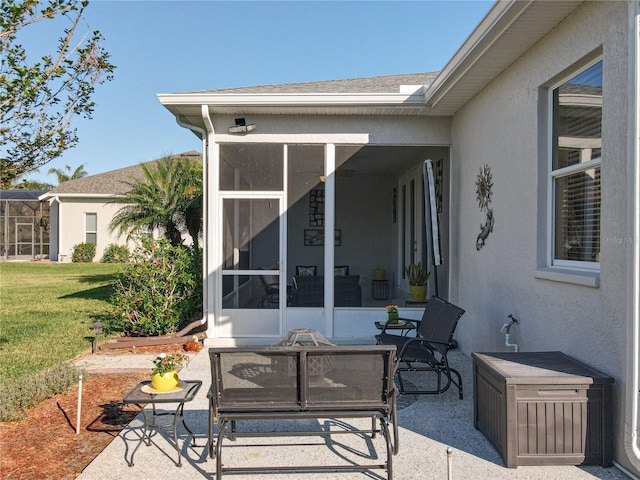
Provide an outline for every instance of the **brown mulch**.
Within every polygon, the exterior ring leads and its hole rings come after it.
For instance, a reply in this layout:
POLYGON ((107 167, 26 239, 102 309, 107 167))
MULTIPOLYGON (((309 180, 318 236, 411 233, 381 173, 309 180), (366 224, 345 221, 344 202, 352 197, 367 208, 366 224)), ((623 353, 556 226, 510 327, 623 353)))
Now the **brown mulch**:
MULTIPOLYGON (((54 396, 29 411, 26 417, 20 421, 0 423, 0 478, 4 480, 29 480, 36 479, 65 480, 75 479, 82 471, 129 423, 140 411, 133 405, 122 406, 123 396, 140 381, 148 378, 149 373, 119 373, 107 374, 89 373, 83 380, 80 433, 76 434, 78 386, 74 386, 65 393, 54 396)), ((166 345, 154 347, 137 347, 137 353, 153 353, 170 350, 178 351, 183 345, 166 345)))

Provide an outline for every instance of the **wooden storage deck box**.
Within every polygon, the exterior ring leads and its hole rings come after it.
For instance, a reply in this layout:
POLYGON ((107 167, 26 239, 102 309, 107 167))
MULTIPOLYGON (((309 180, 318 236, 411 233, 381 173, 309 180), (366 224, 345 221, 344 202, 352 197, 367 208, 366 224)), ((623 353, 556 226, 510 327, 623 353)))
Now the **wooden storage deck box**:
POLYGON ((509 352, 505 353, 473 353, 474 387, 474 426, 489 439, 501 455, 507 467, 514 468, 520 465, 577 465, 598 464, 605 466, 612 466, 612 378, 560 352, 531 352, 521 353, 509 352))

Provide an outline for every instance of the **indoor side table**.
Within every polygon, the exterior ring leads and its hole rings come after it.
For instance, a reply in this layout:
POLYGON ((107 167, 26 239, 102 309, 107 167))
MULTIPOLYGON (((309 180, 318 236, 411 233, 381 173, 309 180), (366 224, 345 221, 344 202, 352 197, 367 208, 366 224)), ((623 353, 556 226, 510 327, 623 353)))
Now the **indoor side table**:
POLYGON ((179 383, 180 390, 160 393, 146 393, 150 390, 151 384, 150 380, 141 382, 126 395, 123 400, 123 404, 136 404, 142 411, 144 424, 142 437, 132 453, 127 465, 134 466, 133 457, 143 441, 148 447, 151 443, 151 433, 153 429, 172 429, 175 447, 178 454, 177 466, 181 467, 181 454, 177 437, 177 427, 180 422, 191 436, 193 441, 193 446, 197 446, 195 436, 185 423, 183 413, 184 404, 193 400, 202 384, 201 380, 186 380, 179 383), (177 404, 175 410, 157 411, 156 404, 177 404), (150 416, 145 412, 144 404, 151 404, 152 411, 150 416))

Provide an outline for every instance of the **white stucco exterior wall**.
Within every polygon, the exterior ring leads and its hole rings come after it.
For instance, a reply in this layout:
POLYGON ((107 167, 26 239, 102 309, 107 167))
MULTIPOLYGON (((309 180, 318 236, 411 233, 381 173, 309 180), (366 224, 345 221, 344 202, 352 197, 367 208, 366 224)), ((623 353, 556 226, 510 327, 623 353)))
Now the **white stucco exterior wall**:
POLYGON ((216 133, 215 140, 219 143, 249 142, 254 143, 264 142, 281 143, 322 144, 327 143, 344 144, 413 145, 449 145, 451 141, 450 132, 450 119, 446 117, 401 116, 397 117, 366 115, 368 116, 322 115, 309 116, 303 115, 247 115, 247 122, 257 125, 255 130, 246 135, 228 134, 228 127, 234 124, 234 116, 220 115, 212 118, 216 133))
POLYGON ((455 335, 466 354, 475 351, 506 351, 504 334, 499 331, 512 312, 521 322, 511 330, 511 341, 519 344, 521 351, 560 350, 615 377, 614 400, 616 416, 614 420, 615 459, 633 472, 639 470, 624 454, 622 429, 623 423, 626 363, 627 299, 631 288, 628 262, 629 236, 628 214, 633 196, 627 177, 629 159, 627 154, 628 84, 627 2, 585 2, 568 18, 491 83, 454 116, 452 123, 452 267, 451 300, 467 310, 455 335), (547 148, 545 136, 547 121, 544 111, 544 89, 550 80, 598 49, 603 49, 603 97, 601 267, 598 288, 543 279, 535 273, 543 266, 545 233, 547 148), (476 178, 482 164, 488 164, 493 175, 492 203, 495 225, 482 250, 476 251, 475 242, 484 218, 476 200, 476 178))
POLYGON ((106 247, 111 244, 127 245, 131 248, 134 242, 127 242, 126 236, 120 236, 109 231, 109 224, 121 205, 107 203, 106 199, 76 198, 61 198, 60 202, 54 201, 51 208, 53 213, 53 204, 57 204, 59 224, 52 226, 51 238, 50 259, 55 261, 70 262, 74 246, 85 241, 85 213, 97 213, 97 235, 96 254, 93 262, 99 262, 106 247), (54 246, 54 238, 57 238, 57 250, 54 246))

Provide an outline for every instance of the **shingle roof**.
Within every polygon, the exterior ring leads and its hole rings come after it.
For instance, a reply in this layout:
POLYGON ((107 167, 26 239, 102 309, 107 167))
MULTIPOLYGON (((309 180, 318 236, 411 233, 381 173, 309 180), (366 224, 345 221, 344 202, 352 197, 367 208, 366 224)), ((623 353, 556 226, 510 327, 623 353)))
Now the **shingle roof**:
MULTIPOLYGON (((48 195, 68 194, 109 195, 120 195, 126 193, 130 188, 127 182, 131 182, 132 180, 143 176, 142 164, 148 165, 158 161, 158 159, 147 162, 143 162, 139 164, 89 176, 64 182, 59 185, 50 191, 48 195)), ((200 158, 201 154, 194 150, 175 155, 175 157, 182 158, 200 158)))
POLYGON ((439 72, 420 73, 367 77, 348 79, 298 83, 290 83, 227 88, 208 90, 203 90, 183 93, 234 93, 257 94, 280 93, 398 93, 401 85, 420 85, 429 86, 439 72))

